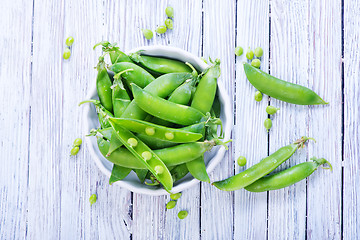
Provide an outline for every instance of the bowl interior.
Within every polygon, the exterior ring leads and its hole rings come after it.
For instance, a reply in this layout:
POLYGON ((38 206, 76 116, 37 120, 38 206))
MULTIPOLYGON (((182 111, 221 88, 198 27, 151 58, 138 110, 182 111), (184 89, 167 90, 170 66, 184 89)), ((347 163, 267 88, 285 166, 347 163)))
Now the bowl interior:
MULTIPOLYGON (((209 66, 199 58, 183 50, 177 48, 164 46, 148 46, 134 49, 126 53, 135 52, 142 49, 146 55, 159 56, 176 59, 184 62, 188 62, 193 65, 196 69, 203 71, 209 66)), ((135 173, 132 171, 126 178, 121 181, 116 182, 115 184, 137 193, 152 195, 161 195, 168 194, 165 190, 156 186, 150 186, 140 183, 135 173)), ((229 98, 220 80, 218 84, 217 96, 220 102, 221 108, 220 117, 223 123, 225 136, 224 140, 226 141, 230 138, 231 126, 231 106, 229 98)), ((110 177, 113 164, 103 157, 98 148, 96 138, 94 137, 87 137, 86 140, 88 146, 91 154, 97 165, 104 174, 110 177)), ((214 170, 215 166, 221 161, 225 153, 225 149, 220 146, 216 146, 210 151, 205 154, 205 161, 208 173, 214 170)), ((84 127, 85 134, 89 133, 91 129, 98 128, 99 124, 97 114, 94 106, 89 104, 85 106, 84 113, 84 117, 85 123, 84 127)), ((179 192, 194 185, 199 182, 198 180, 193 178, 189 173, 184 178, 174 184, 172 192, 179 192)), ((87 99, 98 99, 95 81, 93 87, 88 94, 87 99)))

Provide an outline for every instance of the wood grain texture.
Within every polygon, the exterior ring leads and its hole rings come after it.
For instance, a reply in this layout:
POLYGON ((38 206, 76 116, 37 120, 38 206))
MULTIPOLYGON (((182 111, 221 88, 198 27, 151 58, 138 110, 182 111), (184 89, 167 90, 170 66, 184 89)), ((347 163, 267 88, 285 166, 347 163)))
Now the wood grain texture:
MULTIPOLYGON (((205 58, 211 57, 212 59, 219 58, 221 61, 221 77, 217 80, 225 86, 229 96, 233 96, 234 92, 235 66, 234 67, 235 57, 234 53, 235 39, 235 21, 236 1, 230 1, 204 0, 203 4, 204 18, 203 47, 203 54, 205 58)), ((234 211, 233 206, 233 193, 229 192, 223 192, 206 183, 202 183, 201 192, 201 235, 202 239, 229 239, 233 238, 233 215, 234 211)), ((233 148, 231 143, 229 149, 221 162, 210 176, 211 180, 223 179, 233 174, 233 148)))
MULTIPOLYGON (((263 157, 267 156, 268 146, 268 135, 263 125, 264 120, 267 116, 265 109, 268 103, 266 96, 261 102, 254 101, 254 94, 256 90, 247 80, 243 69, 243 62, 246 61, 246 53, 249 47, 253 50, 259 46, 263 48, 264 54, 261 60, 261 69, 267 72, 269 63, 269 1, 245 1, 237 2, 237 26, 236 45, 244 48, 244 54, 240 57, 236 57, 236 123, 234 127, 234 139, 235 153, 232 160, 235 167, 235 173, 238 173, 259 162, 263 157), (244 156, 248 159, 245 167, 239 167, 236 161, 239 156, 244 156)), ((244 190, 234 191, 234 239, 266 239, 267 229, 267 193, 251 193, 244 190)))
POLYGON ((343 162, 344 166, 343 171, 343 239, 357 239, 360 235, 360 159, 360 153, 359 149, 360 141, 359 137, 360 133, 359 125, 360 117, 359 101, 360 91, 359 81, 360 77, 360 43, 360 31, 359 27, 360 21, 359 17, 360 11, 360 2, 352 0, 345 0, 344 3, 344 149, 343 162))
POLYGON ((3 29, 0 32, 0 47, 1 49, 0 60, 0 149, 1 154, 0 161, 1 165, 0 170, 0 239, 26 239, 27 229, 28 185, 29 135, 31 125, 29 120, 31 112, 30 105, 31 68, 32 8, 32 2, 28 1, 25 3, 21 0, 1 2, 0 11, 0 21, 3 29), (12 71, 15 67, 18 71, 12 71))

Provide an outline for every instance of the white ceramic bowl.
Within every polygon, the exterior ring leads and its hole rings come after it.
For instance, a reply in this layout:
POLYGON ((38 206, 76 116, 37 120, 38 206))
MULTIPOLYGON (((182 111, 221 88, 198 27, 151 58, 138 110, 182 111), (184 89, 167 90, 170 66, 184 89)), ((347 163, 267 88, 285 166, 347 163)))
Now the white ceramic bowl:
MULTIPOLYGON (((197 69, 202 71, 208 67, 208 65, 198 57, 188 52, 178 48, 158 45, 156 46, 145 46, 128 51, 127 54, 141 50, 144 50, 144 54, 155 56, 162 56, 190 63, 197 69)), ((232 120, 232 110, 229 97, 224 88, 220 77, 218 81, 218 88, 217 95, 221 104, 221 113, 220 117, 223 123, 224 131, 224 142, 230 139, 232 120)), ((150 186, 140 183, 135 173, 131 172, 126 178, 113 184, 115 184, 136 193, 146 194, 156 196, 168 194, 164 189, 154 186, 150 186)), ((102 172, 108 177, 110 177, 113 164, 104 158, 98 149, 97 142, 95 137, 86 137, 87 146, 95 162, 102 172)), ((224 147, 217 146, 205 154, 205 161, 208 173, 212 172, 216 166, 224 158, 225 151, 224 147)), ((84 106, 84 128, 85 134, 89 133, 91 129, 98 128, 99 125, 95 107, 89 103, 84 106)), ((193 186, 199 182, 198 180, 193 178, 189 173, 184 178, 174 184, 172 191, 174 193, 180 192, 193 186)), ((90 90, 86 98, 87 99, 98 99, 95 82, 94 80, 93 86, 90 90)))

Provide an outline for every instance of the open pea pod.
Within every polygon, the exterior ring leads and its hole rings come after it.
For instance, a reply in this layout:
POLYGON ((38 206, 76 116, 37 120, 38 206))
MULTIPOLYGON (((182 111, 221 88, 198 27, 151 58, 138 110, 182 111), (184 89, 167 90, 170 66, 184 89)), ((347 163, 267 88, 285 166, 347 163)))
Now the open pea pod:
POLYGON ((110 118, 109 121, 114 130, 114 132, 127 149, 136 157, 136 159, 146 166, 147 169, 151 171, 158 181, 164 186, 165 190, 170 191, 173 185, 173 180, 171 174, 166 166, 160 158, 146 145, 142 141, 129 131, 119 125, 110 118))
POLYGON ((181 143, 190 142, 194 142, 198 140, 204 136, 199 133, 195 133, 187 131, 180 129, 170 128, 162 126, 139 120, 126 118, 112 118, 112 122, 117 124, 133 132, 141 134, 145 134, 152 137, 167 141, 181 143))

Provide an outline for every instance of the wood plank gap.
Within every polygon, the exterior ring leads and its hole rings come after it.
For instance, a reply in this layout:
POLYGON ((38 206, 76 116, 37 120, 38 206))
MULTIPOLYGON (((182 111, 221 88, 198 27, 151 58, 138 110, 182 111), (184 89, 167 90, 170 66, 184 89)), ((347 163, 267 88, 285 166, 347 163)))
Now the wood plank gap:
MULTIPOLYGON (((202 0, 201 9, 201 46, 201 55, 203 58, 204 44, 204 0, 202 0)), ((202 233, 201 235, 202 229, 201 213, 202 205, 202 185, 200 181, 199 186, 199 239, 201 240, 202 238, 202 233)))

